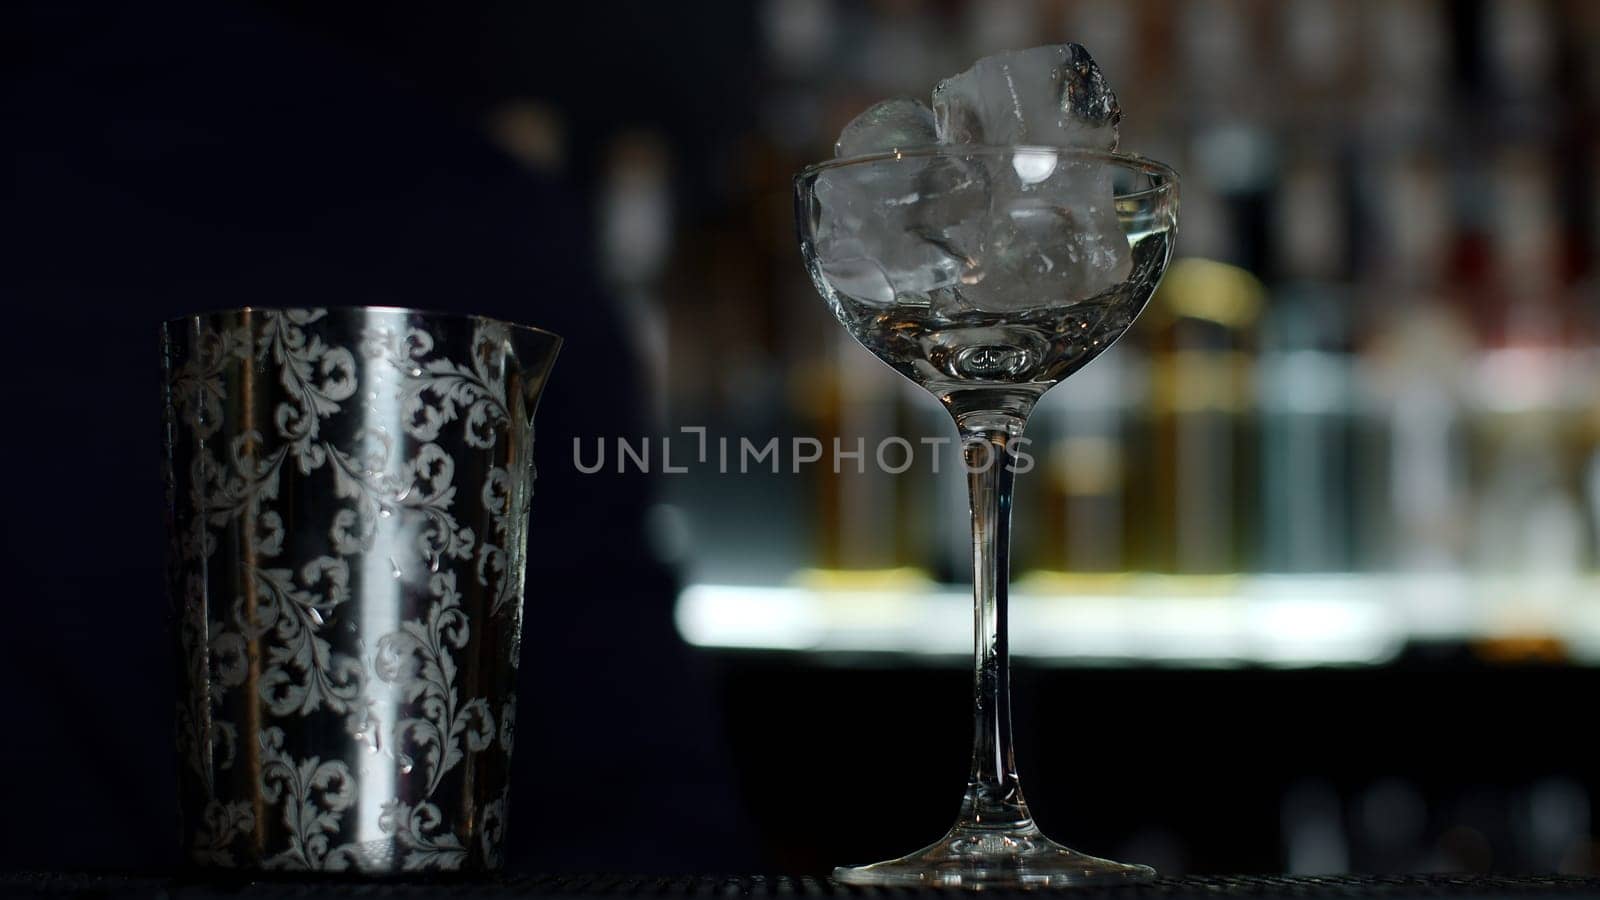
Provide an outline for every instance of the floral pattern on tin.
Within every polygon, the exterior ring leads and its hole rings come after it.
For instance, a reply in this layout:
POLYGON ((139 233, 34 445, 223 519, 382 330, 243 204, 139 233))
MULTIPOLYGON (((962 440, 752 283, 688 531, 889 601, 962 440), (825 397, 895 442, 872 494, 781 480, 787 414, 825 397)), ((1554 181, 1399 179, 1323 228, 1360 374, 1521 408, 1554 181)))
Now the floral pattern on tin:
POLYGON ((513 666, 519 638, 527 504, 532 491, 531 422, 511 397, 510 337, 504 324, 474 319, 470 340, 442 341, 405 311, 363 319, 361 331, 341 341, 320 329, 331 321, 327 309, 304 309, 193 317, 164 333, 167 373, 167 485, 173 585, 184 692, 177 714, 179 756, 203 803, 185 838, 196 863, 306 870, 458 869, 468 864, 499 865, 515 699, 507 684, 487 695, 469 696, 459 660, 478 624, 463 602, 462 578, 471 579, 487 623, 509 618, 495 634, 513 666), (350 641, 352 586, 370 578, 376 556, 401 591, 417 585, 415 613, 367 647, 350 641), (499 787, 484 797, 478 824, 462 820, 459 799, 441 805, 438 796, 466 788, 448 779, 471 755, 500 754, 490 770, 499 787), (369 767, 392 767, 394 797, 379 798, 374 822, 383 840, 351 822, 369 767), (397 405, 399 429, 352 427, 347 413, 384 396, 397 405), (339 727, 367 759, 313 753, 315 735, 339 727), (260 418, 240 412, 264 395, 261 379, 270 379, 276 398, 260 418), (325 522, 308 521, 306 496, 328 498, 325 522), (483 457, 465 494, 457 477, 458 463, 483 457), (462 519, 463 505, 487 528, 485 541, 462 519), (465 362, 435 351, 445 343, 465 347, 465 362), (326 490, 307 494, 309 478, 326 478, 326 490), (245 730, 260 739, 241 747, 245 730))

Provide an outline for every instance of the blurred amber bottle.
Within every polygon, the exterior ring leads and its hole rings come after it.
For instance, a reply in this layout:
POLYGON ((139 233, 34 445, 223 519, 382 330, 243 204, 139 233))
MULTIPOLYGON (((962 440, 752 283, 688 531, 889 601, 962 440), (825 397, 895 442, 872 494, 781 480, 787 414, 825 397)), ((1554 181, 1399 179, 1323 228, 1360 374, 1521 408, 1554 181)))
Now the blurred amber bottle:
MULTIPOLYGON (((839 331, 829 337, 829 353, 814 371, 811 389, 813 429, 782 446, 783 467, 791 476, 807 478, 815 490, 815 559, 824 570, 877 571, 924 564, 924 554, 915 545, 911 525, 922 517, 913 492, 932 489, 916 466, 898 474, 879 464, 878 449, 887 440, 898 437, 903 418, 902 379, 839 331)), ((885 456, 891 467, 898 468, 905 454, 885 448, 885 456)))
POLYGON ((1129 544, 1129 481, 1140 476, 1131 457, 1130 423, 1145 399, 1149 368, 1145 352, 1132 341, 1122 341, 1045 397, 1029 425, 1036 466, 1038 513, 1034 530, 1038 539, 1028 560, 1037 568, 1070 573, 1100 573, 1126 571, 1132 563, 1129 544))
POLYGON ((1147 313, 1146 333, 1152 337, 1149 411, 1137 443, 1144 452, 1137 484, 1131 494, 1135 525, 1130 534, 1134 565, 1148 570, 1190 574, 1211 574, 1241 571, 1249 565, 1255 544, 1256 458, 1253 348, 1263 299, 1260 283, 1242 268, 1206 259, 1177 259, 1147 313))

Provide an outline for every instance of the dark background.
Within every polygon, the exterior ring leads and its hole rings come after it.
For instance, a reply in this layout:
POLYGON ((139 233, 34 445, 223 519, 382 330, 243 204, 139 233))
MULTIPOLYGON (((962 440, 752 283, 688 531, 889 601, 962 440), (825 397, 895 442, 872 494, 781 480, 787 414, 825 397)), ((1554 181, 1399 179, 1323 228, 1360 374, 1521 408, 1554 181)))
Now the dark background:
MULTIPOLYGON (((479 313, 535 323, 567 338, 560 381, 547 392, 540 412, 541 448, 560 448, 597 419, 636 432, 642 419, 641 375, 621 341, 618 312, 596 276, 586 173, 558 179, 527 171, 491 145, 476 124, 484 104, 524 85, 551 84, 581 117, 573 157, 601 139, 619 101, 691 139, 711 113, 692 80, 727 84, 676 62, 646 18, 601 32, 599 10, 553 19, 534 7, 345 5, 329 15, 318 5, 159 2, 149 6, 40 2, 6 7, 5 120, 12 176, 1 292, 15 339, 4 467, 15 474, 5 502, 6 625, 0 628, 0 680, 8 686, 0 765, 11 783, 0 864, 13 867, 155 867, 176 863, 168 646, 160 574, 157 323, 187 311, 245 305, 384 304, 479 313), (479 79, 473 68, 489 21, 536 28, 533 40, 504 38, 479 79)), ((752 866, 754 849, 726 775, 719 723, 698 669, 670 628, 675 576, 649 554, 641 529, 650 486, 639 475, 581 484, 569 468, 549 464, 541 478, 528 578, 556 601, 531 611, 522 676, 533 726, 517 757, 516 781, 528 797, 514 858, 524 867, 677 871, 752 866), (563 827, 535 827, 544 815, 563 827)))
MULTIPOLYGON (((0 628, 1 867, 155 869, 177 864, 168 644, 162 594, 155 324, 180 312, 238 306, 385 304, 483 313, 553 329, 567 340, 543 406, 528 578, 549 599, 529 608, 510 865, 524 870, 806 871, 908 851, 951 819, 966 765, 968 679, 958 663, 719 652, 685 646, 672 625, 673 601, 683 583, 814 565, 860 568, 907 565, 905 542, 852 557, 806 487, 773 495, 620 474, 582 478, 562 458, 574 437, 639 436, 701 421, 762 436, 816 426, 814 388, 840 340, 804 277, 789 229, 789 174, 829 152, 830 135, 876 97, 925 89, 990 49, 1080 38, 1073 25, 1107 4, 910 2, 503 3, 158 2, 120 5, 36 0, 3 9, 4 141, 12 161, 0 286, 6 321, 4 623, 0 628), (643 238, 615 237, 617 185, 644 184, 643 238)), ((1313 344, 1360 360, 1409 355, 1405 309, 1444 310, 1475 353, 1515 346, 1581 357, 1596 345, 1597 15, 1585 2, 1529 2, 1547 24, 1543 81, 1530 88, 1491 65, 1501 3, 1400 2, 1436 24, 1407 85, 1387 92, 1353 49, 1329 85, 1295 81, 1294 50, 1266 28, 1293 7, 1242 2, 1136 3, 1120 26, 1140 53, 1102 59, 1130 117, 1123 145, 1176 163, 1185 176, 1183 255, 1219 260, 1263 278, 1278 309, 1283 285, 1323 281, 1356 296, 1313 344), (1272 204, 1302 156, 1334 174, 1333 198, 1351 210, 1322 234, 1336 250, 1308 262, 1279 247, 1272 204), (1447 184, 1444 248, 1419 263, 1374 178, 1389 147, 1447 184), (1222 12, 1249 24, 1246 62, 1185 73, 1182 50, 1222 12), (1521 170, 1522 152, 1548 187, 1547 220, 1519 220, 1532 248, 1502 236, 1499 190, 1521 170), (1270 145, 1207 143, 1205 122, 1221 108, 1273 134, 1270 145)), ((1173 871, 1482 869, 1594 871, 1594 675, 1557 632, 1523 644, 1420 640, 1387 666, 1355 669, 1024 668, 1017 681, 1019 760, 1042 825, 1062 841, 1173 871)), ((1341 512, 1348 553, 1307 563, 1274 558, 1261 521, 1237 523, 1238 552, 1187 571, 1168 548, 1118 565, 1172 572, 1381 569, 1406 538, 1406 510, 1383 510, 1384 529, 1341 512)), ((1600 442, 1600 386, 1592 364, 1564 382, 1559 481, 1577 509, 1600 442)), ((1446 517, 1495 510, 1492 471, 1544 471, 1484 450, 1446 517)), ((1600 515, 1583 506, 1574 568, 1578 601, 1593 597, 1600 515)), ((1346 49, 1376 42, 1366 23, 1390 4, 1334 4, 1346 49)), ((1471 573, 1484 544, 1445 539, 1450 565, 1471 573)), ((1247 355, 1270 345, 1266 328, 1222 338, 1247 355)), ((1519 433, 1527 423, 1477 423, 1464 432, 1519 433)), ((1161 535, 1158 511, 1128 528, 1161 535)))

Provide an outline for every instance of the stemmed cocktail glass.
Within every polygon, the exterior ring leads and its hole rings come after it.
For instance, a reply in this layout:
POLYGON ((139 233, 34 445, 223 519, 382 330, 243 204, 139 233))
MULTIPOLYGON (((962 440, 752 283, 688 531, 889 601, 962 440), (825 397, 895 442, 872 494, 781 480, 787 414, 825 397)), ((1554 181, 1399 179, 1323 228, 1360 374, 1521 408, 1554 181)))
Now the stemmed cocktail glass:
POLYGON ((1170 257, 1177 210, 1177 177, 1169 167, 1139 157, 1107 151, 1043 147, 944 145, 825 162, 806 169, 795 178, 799 236, 808 271, 838 320, 873 354, 935 395, 952 415, 960 432, 970 491, 975 615, 975 742, 969 782, 955 826, 937 843, 900 859, 834 870, 837 880, 855 884, 978 887, 1044 887, 1147 880, 1154 870, 1092 857, 1053 843, 1035 825, 1021 792, 1011 746, 1007 641, 1007 594, 1010 511, 1017 441, 1039 396, 1102 352, 1126 330, 1153 293, 1170 257))

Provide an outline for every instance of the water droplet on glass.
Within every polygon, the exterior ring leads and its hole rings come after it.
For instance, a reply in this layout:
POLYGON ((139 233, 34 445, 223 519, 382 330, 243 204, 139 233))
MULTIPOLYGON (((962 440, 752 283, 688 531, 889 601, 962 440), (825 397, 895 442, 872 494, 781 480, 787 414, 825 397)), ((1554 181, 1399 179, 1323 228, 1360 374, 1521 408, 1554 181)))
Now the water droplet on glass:
POLYGON ((412 367, 408 374, 412 377, 419 377, 423 375, 423 370, 419 367, 412 367))
POLYGON ((391 566, 391 574, 394 579, 399 579, 403 576, 403 572, 393 557, 389 557, 389 561, 391 566))
POLYGON ((414 767, 409 761, 400 766, 399 770, 401 775, 407 775, 411 773, 414 767))

